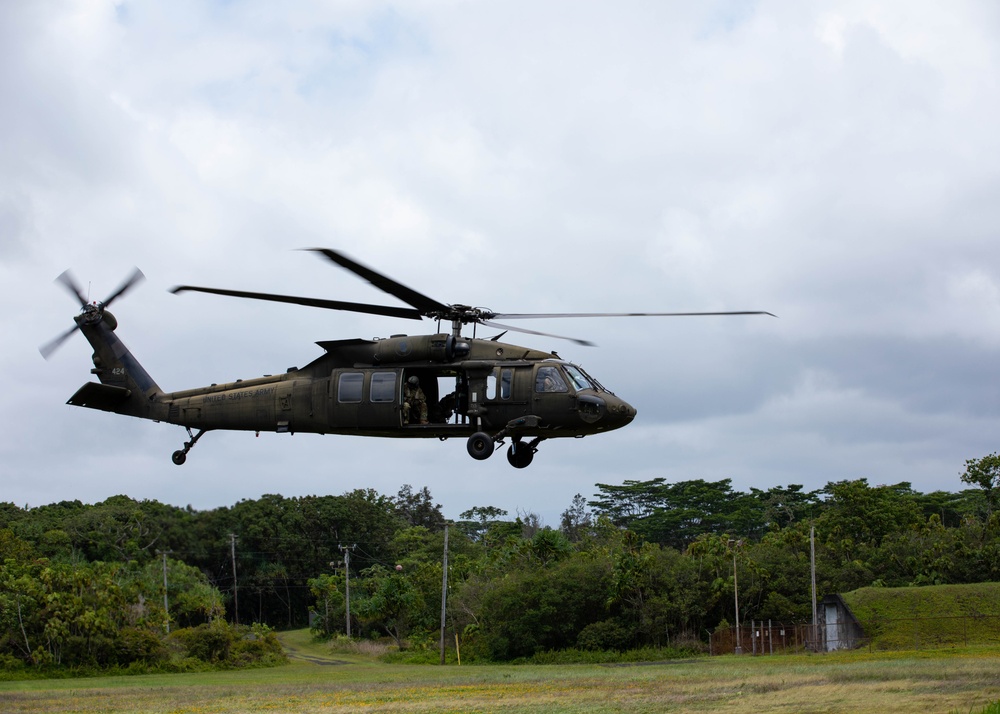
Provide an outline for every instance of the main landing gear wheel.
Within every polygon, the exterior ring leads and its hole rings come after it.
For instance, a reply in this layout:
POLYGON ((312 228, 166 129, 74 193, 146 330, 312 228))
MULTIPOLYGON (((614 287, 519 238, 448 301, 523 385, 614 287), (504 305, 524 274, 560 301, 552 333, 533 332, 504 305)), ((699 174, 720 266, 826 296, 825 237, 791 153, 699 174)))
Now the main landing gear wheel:
POLYGON ((469 455, 478 460, 484 460, 490 457, 494 450, 494 442, 491 436, 484 432, 476 432, 470 436, 467 444, 467 448, 469 455))
POLYGON ((532 462, 535 450, 527 444, 518 443, 514 442, 507 450, 507 459, 511 466, 520 469, 526 468, 532 462))
POLYGON ((179 466, 184 464, 186 460, 186 452, 182 450, 178 450, 173 453, 171 458, 174 464, 179 466))

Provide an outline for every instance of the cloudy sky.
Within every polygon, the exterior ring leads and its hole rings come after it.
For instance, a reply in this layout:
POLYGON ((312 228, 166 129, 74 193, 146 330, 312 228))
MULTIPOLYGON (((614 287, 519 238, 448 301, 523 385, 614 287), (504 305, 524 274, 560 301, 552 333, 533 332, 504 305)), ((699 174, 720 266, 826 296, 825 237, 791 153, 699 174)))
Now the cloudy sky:
POLYGON ((995 2, 568 2, 349 1, 39 0, 0 3, 0 284, 3 347, 0 351, 0 501, 37 505, 68 499, 96 502, 118 493, 207 509, 274 492, 289 496, 427 485, 449 518, 476 504, 537 513, 553 526, 574 495, 628 479, 731 479, 738 490, 866 477, 873 484, 909 481, 918 491, 960 490, 964 462, 1000 449, 1000 10, 995 2), (277 372, 320 356, 317 340, 420 332, 417 323, 167 291, 181 283, 369 302, 398 303, 354 276, 296 248, 333 247, 442 302, 481 305, 503 312, 769 310, 778 317, 553 321, 531 327, 590 339, 596 348, 525 335, 508 341, 561 352, 638 408, 639 418, 627 429, 594 438, 545 442, 528 470, 512 470, 501 453, 485 463, 469 459, 463 441, 375 440, 335 436, 210 433, 179 468, 169 458, 187 437, 183 429, 67 406, 65 402, 90 376, 90 347, 78 334, 46 363, 37 347, 72 325, 76 302, 52 279, 69 267, 94 300, 106 296, 137 265, 148 279, 114 306, 120 336, 167 391, 277 372))

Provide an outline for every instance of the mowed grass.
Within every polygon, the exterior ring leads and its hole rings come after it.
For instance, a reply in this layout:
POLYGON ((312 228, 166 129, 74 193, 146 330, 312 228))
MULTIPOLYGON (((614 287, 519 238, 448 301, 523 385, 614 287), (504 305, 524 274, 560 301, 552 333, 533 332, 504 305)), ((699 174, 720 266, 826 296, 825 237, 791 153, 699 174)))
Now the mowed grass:
POLYGON ((249 671, 0 683, 0 712, 147 712, 151 713, 314 712, 722 712, 757 714, 764 712, 979 712, 987 704, 1000 699, 1000 649, 972 649, 892 653, 863 651, 822 655, 731 656, 625 666, 567 665, 482 666, 444 666, 386 665, 358 655, 334 654, 309 642, 302 632, 284 636, 292 649, 292 663, 281 667, 249 671))

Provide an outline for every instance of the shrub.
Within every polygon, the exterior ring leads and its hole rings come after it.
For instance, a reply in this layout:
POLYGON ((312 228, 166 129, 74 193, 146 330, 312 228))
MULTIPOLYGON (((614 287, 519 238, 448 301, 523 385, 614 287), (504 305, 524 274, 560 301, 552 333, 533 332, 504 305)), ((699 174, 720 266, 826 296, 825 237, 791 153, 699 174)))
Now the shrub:
POLYGON ((160 663, 169 659, 169 651, 161 637, 148 630, 133 628, 125 628, 120 631, 115 648, 115 659, 119 665, 130 665, 134 663, 141 663, 149 665, 160 663))
POLYGON ((586 625, 577 636, 577 646, 583 650, 610 650, 621 651, 627 649, 633 640, 634 632, 617 619, 610 619, 586 625))
POLYGON ((22 659, 5 653, 0 653, 0 671, 18 671, 24 669, 25 663, 22 659))
POLYGON ((284 662, 286 659, 280 644, 274 632, 265 625, 255 624, 251 627, 234 625, 221 620, 217 620, 211 623, 177 630, 170 635, 171 642, 181 645, 183 651, 182 656, 217 665, 237 667, 271 665, 284 662))
POLYGON ((222 620, 218 620, 212 623, 199 625, 192 628, 184 628, 176 630, 170 634, 170 638, 182 644, 187 655, 205 662, 216 663, 226 661, 229 657, 231 647, 235 639, 235 634, 229 624, 222 620))

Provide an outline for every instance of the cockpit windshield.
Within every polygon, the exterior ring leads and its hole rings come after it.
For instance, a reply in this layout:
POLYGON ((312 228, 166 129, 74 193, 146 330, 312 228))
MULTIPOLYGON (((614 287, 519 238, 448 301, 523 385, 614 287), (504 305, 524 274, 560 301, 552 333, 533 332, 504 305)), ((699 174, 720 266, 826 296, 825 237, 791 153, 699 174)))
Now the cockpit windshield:
POLYGON ((587 389, 596 390, 600 388, 580 369, 574 365, 568 364, 563 365, 565 371, 571 380, 574 386, 577 391, 587 389))

